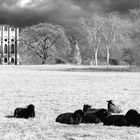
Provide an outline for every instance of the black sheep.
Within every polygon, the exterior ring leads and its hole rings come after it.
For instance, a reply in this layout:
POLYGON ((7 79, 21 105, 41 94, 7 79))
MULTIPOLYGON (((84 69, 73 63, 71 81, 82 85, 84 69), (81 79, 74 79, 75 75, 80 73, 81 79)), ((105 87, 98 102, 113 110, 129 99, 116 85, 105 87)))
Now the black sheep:
POLYGON ((95 111, 97 109, 93 108, 90 108, 93 106, 86 104, 84 104, 83 108, 83 112, 91 111, 95 111))
POLYGON ((65 124, 78 124, 82 122, 83 121, 84 113, 82 110, 77 110, 73 113, 65 113, 61 114, 56 118, 56 122, 62 123, 65 124))
POLYGON ((131 109, 126 113, 125 118, 129 126, 131 125, 134 126, 140 126, 140 114, 135 110, 131 109))
POLYGON ((84 113, 84 119, 83 123, 96 123, 94 124, 100 123, 100 120, 96 115, 94 111, 88 111, 84 113))
POLYGON ((90 110, 84 113, 84 122, 82 123, 95 123, 96 124, 104 121, 107 116, 111 115, 111 114, 108 110, 104 109, 93 109, 95 110, 90 110))
POLYGON ((65 124, 74 124, 74 122, 73 113, 67 112, 69 113, 64 113, 59 115, 56 119, 56 123, 57 122, 65 124))
POLYGON ((74 121, 76 125, 77 124, 82 123, 84 119, 84 112, 83 111, 79 109, 80 110, 76 110, 73 114, 74 121))
POLYGON ((103 109, 97 109, 95 112, 96 115, 100 120, 102 123, 104 121, 106 117, 110 116, 111 114, 107 109, 101 108, 103 109))
POLYGON ((113 115, 106 117, 106 118, 103 123, 105 124, 103 125, 108 125, 121 126, 127 126, 127 122, 124 115, 113 115))
POLYGON ((91 108, 91 106, 87 104, 84 104, 83 108, 83 112, 86 112, 90 110, 91 108))
POLYGON ((30 118, 34 118, 35 116, 35 112, 34 108, 35 108, 33 104, 28 105, 26 108, 16 108, 14 112, 14 117, 19 118, 23 118, 27 119, 30 118))

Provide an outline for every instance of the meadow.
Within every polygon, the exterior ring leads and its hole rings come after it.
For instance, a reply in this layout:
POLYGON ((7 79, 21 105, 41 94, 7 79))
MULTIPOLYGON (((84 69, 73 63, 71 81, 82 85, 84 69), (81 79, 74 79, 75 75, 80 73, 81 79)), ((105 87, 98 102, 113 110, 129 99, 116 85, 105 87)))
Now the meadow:
POLYGON ((96 108, 107 108, 107 103, 106 101, 111 99, 122 109, 124 114, 131 108, 138 110, 140 112, 140 72, 130 72, 125 70, 104 72, 93 71, 92 66, 86 70, 86 66, 51 66, 47 65, 43 66, 2 66, 1 64, 0 69, 0 140, 140 140, 140 128, 136 127, 125 127, 105 126, 104 127, 102 123, 98 124, 90 124, 68 125, 56 123, 55 120, 58 115, 65 112, 72 112, 78 109, 82 109, 84 104, 89 104, 96 108), (25 119, 7 118, 6 115, 13 115, 14 109, 17 107, 22 107, 26 106, 31 103, 34 104, 36 112, 36 117, 31 119, 25 119))

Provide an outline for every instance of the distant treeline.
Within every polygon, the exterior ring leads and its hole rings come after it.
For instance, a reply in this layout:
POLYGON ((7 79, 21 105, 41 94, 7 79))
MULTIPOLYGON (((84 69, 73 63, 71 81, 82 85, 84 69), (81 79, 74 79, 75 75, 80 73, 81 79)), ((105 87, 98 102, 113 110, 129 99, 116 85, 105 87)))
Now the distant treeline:
POLYGON ((74 26, 64 25, 66 26, 55 25, 48 23, 42 23, 35 25, 29 27, 23 28, 20 34, 20 42, 18 52, 22 61, 21 64, 51 64, 68 63, 73 64, 96 65, 128 65, 132 66, 140 64, 140 20, 140 9, 134 9, 129 11, 128 15, 120 15, 116 12, 111 13, 107 15, 98 15, 96 14, 90 17, 82 17, 79 21, 79 26, 74 26))

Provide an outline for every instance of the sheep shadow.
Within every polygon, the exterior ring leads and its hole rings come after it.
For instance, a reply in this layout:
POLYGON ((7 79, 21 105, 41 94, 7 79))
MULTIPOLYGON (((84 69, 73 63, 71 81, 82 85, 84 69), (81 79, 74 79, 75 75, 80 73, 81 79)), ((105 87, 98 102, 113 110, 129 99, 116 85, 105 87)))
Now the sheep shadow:
POLYGON ((11 115, 7 115, 4 117, 9 118, 17 118, 15 116, 11 115))

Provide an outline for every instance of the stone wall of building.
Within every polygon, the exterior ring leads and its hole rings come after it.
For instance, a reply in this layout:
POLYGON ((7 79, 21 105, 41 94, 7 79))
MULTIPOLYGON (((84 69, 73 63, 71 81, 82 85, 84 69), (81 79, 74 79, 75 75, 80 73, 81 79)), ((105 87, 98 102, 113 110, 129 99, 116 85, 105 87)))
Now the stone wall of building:
POLYGON ((18 47, 19 33, 19 28, 12 27, 7 25, 0 25, 0 59, 1 64, 17 64, 17 51, 18 47))

